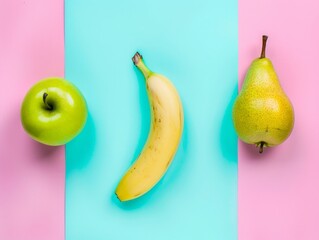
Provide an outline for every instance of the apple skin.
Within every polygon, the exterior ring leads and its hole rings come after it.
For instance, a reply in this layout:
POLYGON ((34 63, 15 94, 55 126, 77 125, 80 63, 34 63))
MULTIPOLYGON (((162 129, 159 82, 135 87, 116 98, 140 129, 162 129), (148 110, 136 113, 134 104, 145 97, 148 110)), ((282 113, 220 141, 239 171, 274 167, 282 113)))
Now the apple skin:
POLYGON ((47 78, 33 85, 24 98, 21 109, 21 121, 24 129, 34 140, 47 145, 56 146, 63 145, 72 140, 75 136, 79 134, 85 125, 88 113, 87 106, 85 99, 79 90, 70 82, 61 78, 47 78), (46 92, 47 95, 45 101, 43 96, 46 92))

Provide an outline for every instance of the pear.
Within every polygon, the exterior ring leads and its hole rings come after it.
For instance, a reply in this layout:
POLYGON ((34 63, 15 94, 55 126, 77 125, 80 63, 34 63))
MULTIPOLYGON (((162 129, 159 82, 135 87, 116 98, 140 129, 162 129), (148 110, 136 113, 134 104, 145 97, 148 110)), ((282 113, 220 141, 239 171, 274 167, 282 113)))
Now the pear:
POLYGON ((255 59, 251 64, 246 75, 242 88, 234 103, 232 115, 233 119, 233 123, 238 136, 243 142, 250 144, 255 144, 259 149, 259 153, 263 152, 264 147, 272 147, 280 144, 288 138, 292 131, 294 124, 294 112, 292 104, 282 88, 271 61, 265 55, 266 45, 268 37, 264 35, 262 38, 262 49, 260 58, 255 59))

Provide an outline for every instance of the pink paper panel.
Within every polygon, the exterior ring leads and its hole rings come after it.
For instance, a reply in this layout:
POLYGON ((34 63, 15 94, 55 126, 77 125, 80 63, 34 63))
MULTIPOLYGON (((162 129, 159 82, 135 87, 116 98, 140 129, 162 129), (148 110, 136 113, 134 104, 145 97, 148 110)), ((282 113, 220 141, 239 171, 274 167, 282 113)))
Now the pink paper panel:
POLYGON ((319 240, 319 159, 318 155, 319 119, 319 93, 319 63, 318 59, 319 47, 318 15, 319 2, 314 0, 296 1, 280 0, 255 1, 249 0, 239 0, 239 81, 241 85, 250 62, 260 54, 261 40, 261 34, 269 35, 267 51, 267 56, 272 60, 283 87, 293 103, 295 111, 295 127, 291 136, 284 144, 272 149, 267 149, 261 156, 255 147, 239 143, 239 210, 239 240, 319 240))
POLYGON ((20 106, 26 92, 34 83, 43 78, 50 76, 64 76, 64 41, 63 0, 1 0, 0 7, 0 112, 0 240, 64 240, 64 205, 65 161, 63 147, 47 147, 37 143, 29 138, 23 130, 20 121, 20 106))

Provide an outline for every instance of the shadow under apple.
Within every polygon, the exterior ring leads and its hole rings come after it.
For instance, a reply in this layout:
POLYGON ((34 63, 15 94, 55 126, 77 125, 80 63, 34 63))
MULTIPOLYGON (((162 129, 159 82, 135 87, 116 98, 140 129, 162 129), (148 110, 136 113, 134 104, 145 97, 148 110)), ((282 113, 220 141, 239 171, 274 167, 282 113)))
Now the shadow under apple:
POLYGON ((75 169, 82 169, 86 167, 89 163, 93 156, 96 142, 96 132, 94 122, 91 114, 89 111, 86 124, 80 134, 70 142, 66 144, 66 173, 67 175, 75 169))

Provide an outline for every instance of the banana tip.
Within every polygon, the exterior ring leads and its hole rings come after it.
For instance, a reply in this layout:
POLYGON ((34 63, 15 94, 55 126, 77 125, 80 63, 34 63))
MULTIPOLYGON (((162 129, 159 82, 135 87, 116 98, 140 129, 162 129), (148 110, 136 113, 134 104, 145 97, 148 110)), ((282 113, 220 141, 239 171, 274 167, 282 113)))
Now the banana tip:
POLYGON ((122 202, 122 201, 116 192, 115 193, 115 194, 118 200, 122 202))

